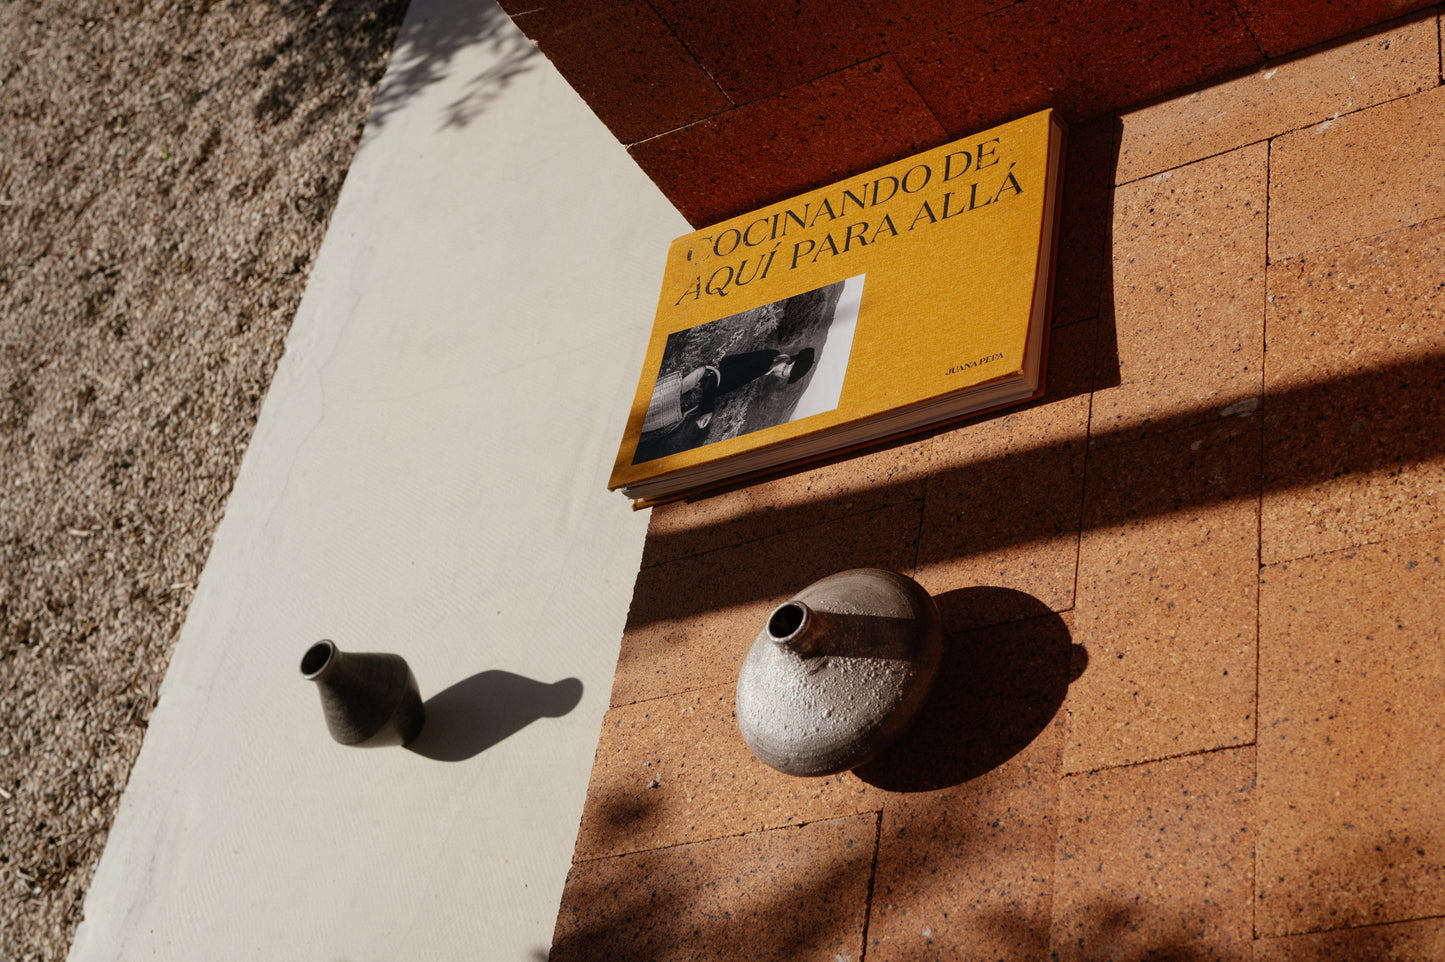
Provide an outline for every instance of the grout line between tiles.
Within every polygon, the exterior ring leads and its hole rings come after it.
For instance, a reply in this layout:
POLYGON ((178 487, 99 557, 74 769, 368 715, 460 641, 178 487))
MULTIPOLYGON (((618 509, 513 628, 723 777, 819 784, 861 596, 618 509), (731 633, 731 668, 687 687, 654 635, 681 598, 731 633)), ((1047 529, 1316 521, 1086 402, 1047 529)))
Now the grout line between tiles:
POLYGON ((683 49, 693 60, 733 108, 738 106, 736 100, 718 82, 713 73, 677 31, 675 25, 667 19, 651 0, 643 0, 648 7, 683 49))
MULTIPOLYGON (((1109 271, 1112 277, 1112 222, 1115 203, 1115 194, 1113 186, 1107 188, 1106 221, 1100 261, 1099 300, 1096 306, 1095 336, 1090 359, 1088 410, 1085 419, 1077 530, 1074 546, 1075 555, 1070 610, 1076 609, 1080 601, 1080 577, 1082 562, 1082 544, 1086 531, 1085 521, 1087 514, 1090 491, 1090 465, 1093 446, 1093 405, 1098 387, 1098 365, 1099 345, 1103 337, 1104 322, 1103 318, 1104 272, 1109 271)), ((1071 722, 1067 690, 1061 707, 1066 733, 1071 722)), ((1063 777, 1063 743, 1065 738, 1060 738, 1059 771, 1063 777)), ((1050 915, 1052 920, 1053 872, 1050 881, 1050 915)), ((1117 113, 1111 113, 1111 128, 1117 126, 1117 113)), ((1057 857, 1058 839, 1056 835, 1054 872, 1057 872, 1057 857)), ((1052 923, 1050 929, 1050 945, 1052 950, 1052 923)), ((1059 804, 1056 799, 1056 816, 1059 804)))
POLYGON ((1115 183, 1113 187, 1123 187, 1189 167, 1196 164, 1263 143, 1271 144, 1279 137, 1305 131, 1324 123, 1331 123, 1340 119, 1390 105, 1429 92, 1424 90, 1416 90, 1351 110, 1338 111, 1330 116, 1280 130, 1268 136, 1246 142, 1161 169, 1152 171, 1115 183))
POLYGON ((882 817, 883 811, 881 806, 877 813, 875 824, 875 843, 865 896, 863 925, 861 937, 859 962, 866 962, 868 951, 868 933, 871 920, 876 877, 881 847, 882 817))
POLYGON ((676 698, 682 696, 736 688, 736 681, 701 686, 677 691, 672 691, 641 698, 618 704, 610 704, 606 711, 610 712, 614 710, 636 706, 671 698, 676 698))
POLYGON ((953 134, 940 118, 937 112, 914 83, 908 72, 903 65, 888 46, 885 38, 884 53, 893 63, 903 78, 908 87, 923 106, 943 134, 946 142, 955 139, 953 134))
POLYGON ((924 521, 927 516, 927 509, 929 485, 926 479, 921 486, 921 494, 917 500, 918 504, 916 523, 913 536, 914 546, 912 557, 912 577, 916 578, 922 572, 921 553, 924 521))
POLYGON ((1077 771, 1064 771, 1060 777, 1064 779, 1104 772, 1138 767, 1182 759, 1233 751, 1256 746, 1258 742, 1252 741, 1181 752, 1137 761, 1106 765, 1077 771))
POLYGON ((1059 959, 1058 951, 1054 941, 1054 922, 1057 909, 1056 898, 1058 893, 1057 882, 1060 872, 1060 853, 1063 847, 1064 826, 1062 822, 1063 800, 1062 784, 1064 775, 1063 767, 1067 729, 1067 706, 1052 723, 1060 727, 1055 756, 1055 771, 1059 773, 1054 786, 1055 791, 1053 807, 1053 848, 1047 890, 1049 928, 1047 936, 1050 959, 1059 959))
POLYGON ((1265 569, 1279 567, 1302 562, 1325 558, 1332 555, 1347 554, 1400 540, 1423 537, 1445 529, 1445 517, 1439 521, 1422 527, 1393 532, 1370 540, 1364 540, 1316 552, 1289 556, 1261 563, 1261 578, 1265 569))
POLYGON ((1319 257, 1362 242, 1378 242, 1393 235, 1438 222, 1445 228, 1445 215, 1427 217, 1412 223, 1392 227, 1374 234, 1368 234, 1345 238, 1325 246, 1297 250, 1279 258, 1278 264, 1310 257, 1319 257))
POLYGON ((660 138, 668 136, 693 127, 708 123, 714 122, 737 108, 731 107, 710 116, 689 121, 678 126, 623 145, 629 152, 634 148, 660 138))
POLYGON ((1234 10, 1251 41, 1261 56, 1266 62, 1270 59, 1249 23, 1247 19, 1239 8, 1238 0, 1230 0, 1230 5, 1234 10))
POLYGON ((1133 445, 1215 425, 1227 420, 1247 421, 1258 413, 1258 409, 1240 413, 1206 418, 1166 430, 1147 431, 1136 437, 1096 444, 1090 436, 1090 448, 1111 451, 1119 451, 1133 445))
MULTIPOLYGON (((1078 606, 1080 571, 1082 560, 1082 542, 1085 532, 1085 523, 1090 487, 1090 456, 1093 449, 1093 404, 1098 386, 1098 354, 1104 323, 1100 316, 1095 323, 1095 339, 1091 353, 1088 409, 1086 414, 1083 443, 1083 463, 1081 473, 1081 489, 1075 550, 1074 577, 1070 610, 1078 606)), ((1105 257, 1101 259, 1101 274, 1112 261, 1106 241, 1105 257)), ((1113 200, 1113 191, 1110 187, 1109 216, 1112 220, 1113 200)), ((1101 275, 1100 285, 1102 301, 1103 279, 1101 275)))
POLYGON ((1418 922, 1445 921, 1445 914, 1436 914, 1410 917, 1389 921, 1356 925, 1342 925, 1334 928, 1318 929, 1275 936, 1263 936, 1255 935, 1254 942, 1280 942, 1334 933, 1363 931, 1373 929, 1383 929, 1418 922))
POLYGON ((882 806, 878 808, 773 826, 767 826, 747 831, 733 832, 674 842, 653 847, 596 855, 577 856, 574 848, 573 865, 596 862, 667 851, 687 846, 764 834, 772 832, 794 830, 821 823, 859 818, 872 814, 881 821, 882 806))
MULTIPOLYGON (((1264 534, 1263 514, 1265 487, 1265 472, 1266 432, 1269 409, 1266 387, 1266 368, 1268 364, 1268 332, 1271 265, 1269 259, 1271 165, 1273 142, 1271 138, 1266 149, 1264 186, 1265 190, 1264 275, 1261 329, 1260 404, 1261 427, 1259 441, 1255 594, 1255 674, 1254 727, 1256 746, 1260 732, 1262 623, 1264 534)), ((1251 846, 1252 862, 1249 907, 1250 930, 1252 937, 1258 938, 1258 886, 1260 875, 1258 835, 1251 846)), ((1254 810, 1251 814, 1251 824, 1257 833, 1258 790, 1252 794, 1254 810)), ((1256 790, 1259 782, 1259 757, 1256 751, 1253 775, 1256 790)))

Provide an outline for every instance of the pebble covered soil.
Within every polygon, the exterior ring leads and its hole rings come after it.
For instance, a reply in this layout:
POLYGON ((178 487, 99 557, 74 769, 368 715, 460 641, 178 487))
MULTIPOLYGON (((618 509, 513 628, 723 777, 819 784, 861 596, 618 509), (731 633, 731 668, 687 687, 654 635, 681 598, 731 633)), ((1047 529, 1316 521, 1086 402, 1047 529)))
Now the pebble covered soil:
POLYGON ((405 0, 0 0, 0 725, 0 960, 63 960, 192 593, 405 11, 405 0))

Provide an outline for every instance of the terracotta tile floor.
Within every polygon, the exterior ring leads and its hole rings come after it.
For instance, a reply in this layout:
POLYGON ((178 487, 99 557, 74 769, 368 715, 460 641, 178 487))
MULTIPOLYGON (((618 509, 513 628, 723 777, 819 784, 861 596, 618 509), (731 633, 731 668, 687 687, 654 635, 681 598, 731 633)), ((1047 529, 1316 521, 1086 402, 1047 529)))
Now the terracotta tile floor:
POLYGON ((1048 398, 1020 410, 714 498, 656 509, 555 935, 553 959, 1280 959, 1445 959, 1445 90, 1441 90, 1438 10, 1080 131, 1073 144, 1048 398), (790 779, 755 762, 735 729, 732 690, 742 657, 770 607, 826 572, 869 564, 912 573, 940 600, 948 635, 939 685, 916 728, 883 759, 841 777, 790 779))

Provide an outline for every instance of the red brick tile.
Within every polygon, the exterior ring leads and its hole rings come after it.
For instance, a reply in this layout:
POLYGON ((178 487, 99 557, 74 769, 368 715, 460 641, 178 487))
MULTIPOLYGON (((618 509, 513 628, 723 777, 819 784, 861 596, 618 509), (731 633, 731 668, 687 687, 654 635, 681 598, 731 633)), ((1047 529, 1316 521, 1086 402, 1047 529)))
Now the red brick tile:
POLYGON ((1100 0, 1023 0, 970 22, 953 32, 916 32, 910 39, 891 33, 889 48, 915 87, 954 138, 1046 106, 1057 106, 1069 120, 1087 119, 1123 104, 1135 103, 1259 61, 1261 56, 1228 0, 1200 0, 1164 5, 1137 0, 1120 3, 1100 0))
POLYGON ((613 709, 605 715, 573 859, 597 858, 880 810, 885 794, 850 773, 819 778, 797 778, 773 770, 752 756, 737 727, 734 710, 735 684, 613 709))
MULTIPOLYGON (((1083 323, 1054 330, 1050 351, 1047 396, 1039 403, 936 436, 925 450, 928 478, 920 540, 918 580, 936 594, 975 584, 1014 590, 1055 611, 1072 607, 1075 585, 1095 323, 1083 323)), ((1023 616, 1005 606, 979 612, 952 605, 953 628, 976 626, 1023 616)))
POLYGON ((1445 861, 1441 828, 1445 823, 1445 738, 1441 738, 1445 664, 1445 549, 1438 533, 1271 566, 1262 573, 1260 616, 1259 840, 1256 926, 1264 937, 1445 915, 1445 861))
POLYGON ((1046 611, 1041 616, 1001 626, 949 636, 933 696, 911 731, 884 757, 856 771, 861 779, 892 792, 885 802, 869 932, 869 959, 960 958, 1042 958, 1047 954, 1061 734, 1059 713, 1069 680, 1074 653, 1066 618, 1046 611))
POLYGON ((1090 454, 1074 637, 1088 652, 1088 668, 1069 690, 1065 770, 1074 772, 1253 742, 1255 735, 1255 667, 1260 426, 1258 417, 1240 417, 1090 454))
POLYGON ((549 957, 552 962, 622 962, 742 958, 783 961, 861 959, 869 883, 876 842, 876 816, 821 821, 813 824, 574 864, 567 878, 549 957))
POLYGON ((881 567, 912 575, 916 557, 920 504, 913 501, 863 514, 846 516, 809 528, 761 537, 769 528, 766 514, 758 518, 757 540, 702 555, 643 569, 638 576, 613 685, 612 704, 617 705, 735 681, 744 656, 772 610, 812 582, 837 571, 860 567, 881 567))
POLYGON ((1122 183, 1220 153, 1288 131, 1436 86, 1439 66, 1435 19, 1433 13, 1370 35, 1292 59, 1266 64, 1244 75, 1162 103, 1120 114, 1121 129, 1117 181, 1122 183))
POLYGON ((891 796, 884 809, 868 934, 868 960, 959 959, 984 958, 1027 962, 1048 957, 1053 868, 1057 831, 1059 731, 1049 724, 1038 737, 1000 767, 951 789, 891 796))
POLYGON ((622 144, 630 144, 720 113, 732 104, 647 3, 639 1, 586 8, 545 6, 518 12, 512 19, 533 40, 622 144))
POLYGON ((1261 525, 1262 559, 1269 563, 1430 529, 1445 523, 1445 332, 1439 320, 1445 309, 1445 252, 1444 221, 1439 220, 1270 266, 1265 416, 1265 493, 1261 525))
POLYGON ((939 36, 956 37, 969 31, 971 25, 981 17, 1012 4, 1017 0, 897 0, 878 9, 878 14, 883 20, 885 33, 891 47, 939 36))
POLYGON ((692 556, 766 536, 809 527, 847 516, 864 514, 893 504, 922 500, 925 476, 920 451, 927 441, 907 441, 881 449, 803 468, 787 475, 693 501, 676 502, 652 507, 642 564, 646 567, 692 556))
POLYGON ((1101 331, 1098 377, 1101 385, 1094 397, 1091 432, 1098 443, 1113 443, 1209 420, 1258 402, 1262 377, 1266 225, 1266 146, 1262 143, 1117 188, 1113 216, 1111 290, 1105 292, 1105 328, 1101 331), (1103 387, 1111 381, 1117 366, 1117 387, 1103 387))
POLYGON ((884 55, 676 131, 630 146, 630 154, 690 223, 699 227, 747 212, 946 142, 947 136, 892 59, 884 55))
POLYGON ((1144 958, 1247 960, 1251 957, 1251 887, 1252 881, 1254 749, 1243 748, 1066 778, 1062 784, 1059 818, 1060 833, 1054 885, 1053 958, 1063 962, 1144 958))
POLYGON ((1445 348, 1445 330, 1439 319, 1445 308, 1445 220, 1437 220, 1273 264, 1269 273, 1268 354, 1265 384, 1270 395, 1340 378, 1366 370, 1414 360, 1445 348))
POLYGON ((701 4, 684 0, 652 0, 653 5, 729 96, 737 103, 753 102, 806 83, 884 53, 884 42, 872 10, 858 0, 799 0, 785 5, 758 0, 736 0, 723 4, 701 4))
POLYGON ((1393 962, 1438 962, 1445 957, 1445 919, 1436 918, 1388 925, 1348 929, 1324 933, 1261 939, 1255 943, 1254 962, 1321 962, 1325 960, 1389 960, 1393 962))
POLYGON ((1268 56, 1275 57, 1379 23, 1413 10, 1427 8, 1433 0, 1324 0, 1238 0, 1238 7, 1251 31, 1268 56))
POLYGON ((1269 256, 1272 262, 1445 216, 1445 88, 1438 88, 1334 119, 1274 139, 1270 156, 1269 256))

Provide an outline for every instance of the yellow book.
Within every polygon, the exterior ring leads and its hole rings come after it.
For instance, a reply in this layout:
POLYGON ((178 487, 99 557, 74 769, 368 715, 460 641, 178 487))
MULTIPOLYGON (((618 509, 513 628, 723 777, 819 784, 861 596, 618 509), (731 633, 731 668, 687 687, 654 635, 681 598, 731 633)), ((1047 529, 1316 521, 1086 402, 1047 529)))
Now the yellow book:
POLYGON ((627 427, 609 484, 643 505, 673 499, 1036 397, 1042 389, 1065 129, 1051 111, 1044 111, 676 239, 670 248, 657 314, 627 427))

